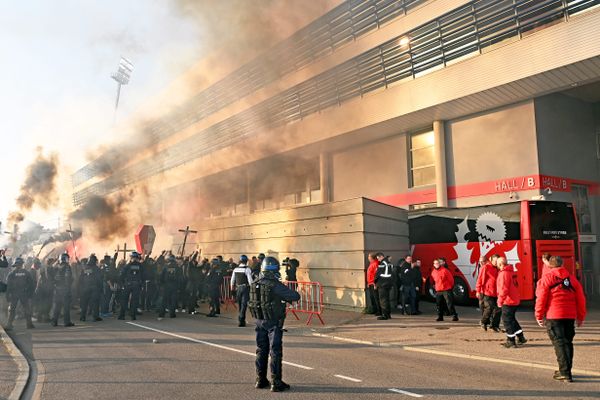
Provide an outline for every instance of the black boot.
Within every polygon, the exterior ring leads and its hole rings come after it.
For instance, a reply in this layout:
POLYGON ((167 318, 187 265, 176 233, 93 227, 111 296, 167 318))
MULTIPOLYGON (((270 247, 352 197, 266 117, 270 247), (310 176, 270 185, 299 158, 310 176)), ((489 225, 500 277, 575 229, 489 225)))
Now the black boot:
POLYGON ((267 388, 271 386, 271 384, 266 377, 267 376, 258 376, 256 379, 255 388, 258 389, 262 389, 267 388))
POLYGON ((525 338, 523 333, 521 333, 517 335, 518 340, 518 344, 522 345, 523 344, 527 343, 527 339, 525 338))
POLYGON ((246 321, 244 320, 240 320, 238 324, 238 327, 245 327, 246 325, 246 321))
POLYGON ((271 392, 281 392, 290 389, 290 385, 275 377, 272 377, 271 390, 271 392))
POLYGON ((507 339, 505 343, 500 344, 506 348, 516 348, 517 346, 514 337, 507 337, 507 339))

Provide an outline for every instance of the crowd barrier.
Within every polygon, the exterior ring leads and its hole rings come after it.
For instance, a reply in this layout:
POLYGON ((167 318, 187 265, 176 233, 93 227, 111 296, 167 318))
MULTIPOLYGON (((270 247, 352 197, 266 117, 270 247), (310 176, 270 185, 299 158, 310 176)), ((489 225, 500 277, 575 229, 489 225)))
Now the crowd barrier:
POLYGON ((288 305, 286 312, 291 312, 298 321, 300 319, 296 313, 304 313, 309 315, 306 325, 309 325, 315 315, 324 326, 324 322, 321 316, 323 311, 323 290, 321 284, 318 282, 300 282, 290 281, 288 282, 283 282, 291 289, 297 291, 300 295, 300 301, 288 305))
POLYGON ((220 298, 224 305, 225 310, 227 310, 231 304, 232 306, 237 309, 236 300, 234 293, 231 289, 231 276, 223 276, 223 282, 220 289, 220 298))

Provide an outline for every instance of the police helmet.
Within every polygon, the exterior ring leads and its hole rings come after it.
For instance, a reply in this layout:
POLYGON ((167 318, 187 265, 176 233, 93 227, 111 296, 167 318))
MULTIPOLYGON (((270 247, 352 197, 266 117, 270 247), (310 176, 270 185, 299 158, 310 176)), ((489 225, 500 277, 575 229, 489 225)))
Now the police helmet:
POLYGON ((219 265, 220 261, 218 258, 213 258, 211 261, 211 265, 219 265))
POLYGON ((141 255, 137 251, 133 251, 130 255, 131 258, 134 259, 141 259, 141 255))
POLYGON ((257 257, 258 259, 262 261, 263 260, 265 259, 265 255, 264 253, 260 253, 257 257))
POLYGON ((167 260, 169 263, 173 263, 176 262, 176 258, 175 255, 171 254, 167 259, 167 260))
POLYGON ((274 257, 269 256, 264 259, 261 266, 261 271, 268 271, 275 272, 279 271, 280 267, 280 264, 278 260, 274 257))
POLYGON ((17 267, 18 266, 22 266, 24 265, 24 261, 22 257, 17 257, 14 261, 13 266, 17 267))
POLYGON ((70 258, 69 254, 66 252, 65 252, 60 255, 60 262, 62 263, 66 262, 68 263, 70 258))
POLYGON ((245 255, 241 255, 240 258, 240 263, 247 263, 248 261, 248 257, 245 255))

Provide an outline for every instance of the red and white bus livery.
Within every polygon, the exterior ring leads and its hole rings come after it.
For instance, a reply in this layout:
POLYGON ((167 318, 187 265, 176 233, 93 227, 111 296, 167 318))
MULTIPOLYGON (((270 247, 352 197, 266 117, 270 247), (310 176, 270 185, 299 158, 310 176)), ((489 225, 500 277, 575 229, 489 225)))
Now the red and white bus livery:
POLYGON ((458 302, 465 302, 470 298, 475 298, 475 287, 478 271, 476 266, 481 255, 487 259, 494 254, 506 257, 509 264, 514 266, 518 274, 520 293, 523 300, 534 299, 535 283, 541 277, 543 265, 541 259, 543 253, 559 255, 564 259, 567 268, 574 274, 579 258, 578 230, 575 210, 571 203, 548 201, 521 201, 511 203, 465 208, 437 208, 411 211, 409 215, 410 240, 413 259, 421 259, 425 291, 431 292, 429 278, 434 258, 444 258, 455 279, 454 294, 458 302))

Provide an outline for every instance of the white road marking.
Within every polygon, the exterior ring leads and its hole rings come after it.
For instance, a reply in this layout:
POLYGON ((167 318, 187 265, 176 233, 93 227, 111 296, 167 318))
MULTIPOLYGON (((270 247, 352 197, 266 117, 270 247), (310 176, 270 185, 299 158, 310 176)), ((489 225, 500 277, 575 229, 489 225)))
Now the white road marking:
POLYGON ((362 382, 362 380, 346 376, 342 375, 337 375, 336 373, 335 377, 346 380, 354 382, 362 382))
POLYGON ((412 397, 421 398, 425 396, 419 394, 407 391, 402 390, 400 389, 392 388, 387 390, 389 390, 389 391, 401 394, 407 395, 412 397))
MULTIPOLYGON (((159 333, 170 336, 175 337, 197 343, 221 349, 235 352, 255 357, 257 355, 254 353, 234 348, 213 343, 185 336, 162 330, 150 327, 138 323, 130 322, 126 322, 128 324, 159 333)), ((307 370, 313 370, 313 368, 311 367, 285 361, 283 361, 283 364, 307 370)))

